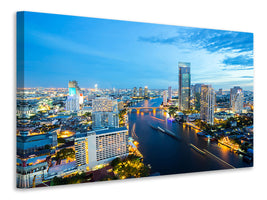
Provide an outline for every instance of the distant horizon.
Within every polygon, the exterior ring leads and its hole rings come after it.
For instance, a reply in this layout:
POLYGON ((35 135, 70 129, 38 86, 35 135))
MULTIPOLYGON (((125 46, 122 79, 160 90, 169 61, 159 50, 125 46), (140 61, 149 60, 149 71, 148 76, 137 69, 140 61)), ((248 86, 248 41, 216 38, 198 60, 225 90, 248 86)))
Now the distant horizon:
MULTIPOLYGON (((41 87, 32 87, 16 88, 19 89, 36 89, 40 88, 47 89, 68 89, 68 87, 45 87, 39 86, 41 87)), ((104 88, 98 87, 98 89, 103 90, 107 89, 110 90, 114 89, 119 90, 123 90, 128 89, 126 90, 131 90, 134 88, 104 88)), ((164 89, 165 88, 149 88, 148 86, 148 90, 168 90, 168 88, 164 89)), ((218 88, 218 89, 212 88, 216 91, 219 91, 219 89, 223 89, 221 90, 223 91, 230 91, 231 88, 227 89, 222 88, 218 88)), ((89 88, 81 87, 79 85, 80 89, 96 89, 93 87, 89 88)), ((243 90, 244 91, 252 91, 253 93, 253 88, 252 90, 248 89, 245 89, 241 87, 243 90)), ((178 88, 173 88, 172 86, 172 90, 177 90, 178 92, 178 88)), ((237 86, 239 85, 234 85, 232 88, 237 86)), ((136 86, 138 90, 139 86, 136 86)), ((140 87, 145 88, 141 86, 140 86, 140 87)))
POLYGON ((18 12, 17 23, 23 23, 24 42, 18 41, 18 49, 25 48, 23 58, 18 57, 17 73, 23 73, 23 80, 18 81, 18 86, 29 88, 39 87, 50 88, 66 88, 69 80, 77 80, 81 88, 86 88, 97 84, 102 88, 120 88, 122 84, 126 88, 145 86, 153 88, 178 88, 178 62, 191 62, 191 84, 202 83, 211 85, 216 90, 221 88, 227 90, 235 86, 239 86, 245 90, 253 91, 254 66, 253 53, 253 33, 207 29, 125 21, 72 16, 29 12, 18 12))

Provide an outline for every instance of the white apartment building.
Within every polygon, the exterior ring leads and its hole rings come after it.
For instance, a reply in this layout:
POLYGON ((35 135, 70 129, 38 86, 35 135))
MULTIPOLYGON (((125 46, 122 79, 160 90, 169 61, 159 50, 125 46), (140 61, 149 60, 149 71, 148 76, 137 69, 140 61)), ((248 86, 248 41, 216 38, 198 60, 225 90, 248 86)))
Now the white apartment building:
POLYGON ((69 111, 75 112, 79 111, 79 97, 78 95, 74 95, 72 96, 68 96, 66 102, 66 110, 69 111))
POLYGON ((202 85, 201 88, 201 100, 200 115, 201 119, 205 121, 210 124, 213 124, 214 122, 214 115, 215 97, 215 92, 211 85, 202 85))
POLYGON ((167 91, 163 91, 163 106, 167 105, 167 91))
POLYGON ((232 110, 235 113, 241 113, 243 109, 244 98, 244 94, 243 93, 242 88, 241 88, 237 86, 235 87, 230 89, 230 98, 232 110))
POLYGON ((92 170, 96 167, 101 164, 106 164, 110 162, 117 157, 123 157, 128 155, 128 130, 125 126, 120 128, 112 129, 104 129, 96 131, 92 131, 84 134, 78 134, 75 139, 75 154, 77 166, 78 170, 84 171, 88 171, 92 170))

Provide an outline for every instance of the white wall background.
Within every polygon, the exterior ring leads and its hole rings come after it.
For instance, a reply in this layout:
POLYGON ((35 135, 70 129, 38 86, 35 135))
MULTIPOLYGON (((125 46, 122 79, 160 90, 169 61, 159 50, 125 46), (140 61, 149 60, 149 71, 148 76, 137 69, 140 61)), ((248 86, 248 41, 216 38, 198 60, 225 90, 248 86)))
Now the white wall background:
POLYGON ((79 0, 65 1, 48 0, 44 1, 16 0, 12 1, 1 1, 0 24, 1 32, 0 36, 1 102, 0 106, 1 128, 1 164, 0 195, 2 199, 111 199, 237 199, 266 199, 266 171, 267 167, 266 162, 267 157, 266 146, 266 122, 265 118, 266 108, 266 82, 267 52, 266 48, 267 42, 266 20, 267 16, 264 1, 228 0, 219 1, 209 0, 158 1, 154 0, 136 0, 132 1, 120 0, 107 0, 83 1, 79 0), (255 168, 246 169, 217 171, 202 173, 184 174, 161 177, 99 183, 63 186, 28 190, 19 190, 15 188, 15 12, 22 10, 82 16, 136 21, 186 26, 221 29, 240 31, 246 31, 255 33, 255 138, 255 168))

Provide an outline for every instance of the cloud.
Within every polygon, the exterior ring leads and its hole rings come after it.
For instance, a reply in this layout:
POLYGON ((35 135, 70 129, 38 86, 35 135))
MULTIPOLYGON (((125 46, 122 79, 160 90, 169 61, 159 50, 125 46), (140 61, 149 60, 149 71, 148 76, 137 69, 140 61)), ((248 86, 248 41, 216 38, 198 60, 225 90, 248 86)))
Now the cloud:
POLYGON ((252 70, 253 68, 253 57, 250 55, 240 55, 236 56, 227 56, 223 59, 222 63, 224 68, 223 70, 252 70))
POLYGON ((147 42, 152 44, 169 45, 176 46, 180 50, 189 50, 191 54, 196 54, 200 51, 203 50, 207 52, 207 54, 218 58, 217 63, 221 70, 231 70, 229 71, 237 70, 253 70, 253 33, 238 32, 218 30, 206 29, 183 27, 178 27, 176 34, 169 37, 163 34, 159 36, 145 37, 139 37, 138 41, 143 42, 147 42))
POLYGON ((194 48, 201 49, 205 49, 211 53, 221 51, 225 52, 229 51, 242 52, 253 51, 253 34, 251 33, 238 32, 206 29, 193 28, 183 27, 179 27, 178 31, 176 36, 168 37, 161 36, 143 37, 139 37, 138 40, 144 42, 163 44, 173 45, 177 46, 188 44, 194 48))
POLYGON ((239 78, 246 78, 251 79, 252 78, 253 79, 255 77, 251 76, 242 76, 239 78))

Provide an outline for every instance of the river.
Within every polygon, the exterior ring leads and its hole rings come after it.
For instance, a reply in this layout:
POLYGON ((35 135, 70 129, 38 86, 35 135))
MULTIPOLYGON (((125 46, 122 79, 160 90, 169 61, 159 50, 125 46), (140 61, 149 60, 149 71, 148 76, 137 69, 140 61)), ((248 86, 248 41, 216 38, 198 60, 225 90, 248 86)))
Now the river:
MULTIPOLYGON (((192 128, 186 127, 181 124, 167 120, 167 113, 161 110, 154 111, 147 109, 148 110, 142 109, 139 113, 134 111, 128 113, 130 137, 131 136, 139 142, 138 148, 144 157, 144 163, 152 165, 151 173, 159 172, 162 175, 181 173, 204 171, 212 170, 236 168, 247 167, 252 166, 242 161, 242 156, 230 151, 227 147, 222 146, 218 146, 217 142, 211 142, 204 138, 197 136, 196 131, 192 128), (150 125, 157 126, 167 129, 175 133, 182 140, 177 140, 157 130, 153 129, 150 125), (190 146, 191 143, 198 148, 206 152, 204 155, 190 146)), ((158 99, 145 100, 134 105, 134 107, 158 107, 162 102, 162 98, 156 98, 158 99)))

